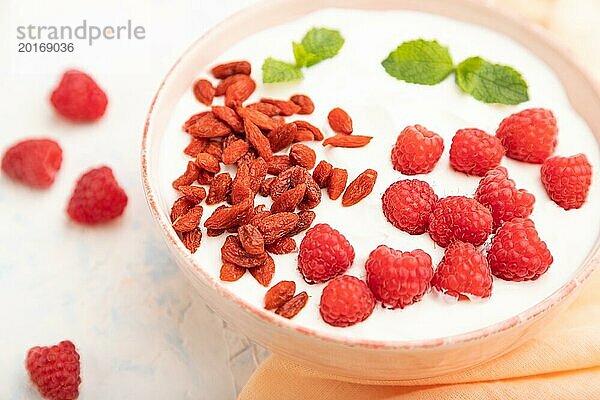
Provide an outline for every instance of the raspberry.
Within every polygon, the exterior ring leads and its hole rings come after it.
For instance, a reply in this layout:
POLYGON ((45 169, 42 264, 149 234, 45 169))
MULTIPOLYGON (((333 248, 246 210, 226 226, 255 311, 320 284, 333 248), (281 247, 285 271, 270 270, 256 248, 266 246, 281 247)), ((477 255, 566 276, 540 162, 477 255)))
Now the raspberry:
POLYGON ((342 275, 329 282, 322 292, 320 304, 320 313, 324 321, 332 326, 341 327, 350 326, 363 321, 371 315, 375 305, 374 297, 369 288, 365 282, 355 277, 347 275, 342 275))
POLYGON ((68 341, 63 341, 56 345, 49 347, 43 347, 37 346, 30 349, 27 354, 26 361, 26 368, 32 381, 44 398, 52 400, 72 400, 77 398, 79 394, 78 387, 81 382, 80 373, 80 365, 79 356, 72 342, 68 341))
POLYGON ((483 176, 489 170, 499 165, 501 160, 505 153, 502 143, 498 138, 478 129, 471 128, 458 130, 453 138, 449 153, 450 165, 457 171, 463 172, 469 175, 483 176))
POLYGON ((496 136, 501 140, 506 150, 506 155, 511 158, 522 161, 532 163, 541 163, 553 153, 557 143, 557 135, 558 131, 555 117, 551 111, 543 108, 533 108, 521 111, 511 115, 503 120, 496 132, 496 136))
POLYGON ((97 120, 104 115, 108 101, 105 93, 90 76, 83 72, 75 70, 68 70, 64 74, 57 88, 52 92, 50 100, 57 112, 67 119, 77 122, 91 122, 97 120))
POLYGON ((421 299, 430 286, 433 273, 431 256, 419 249, 408 252, 404 252, 390 248, 385 245, 381 245, 371 252, 365 264, 367 275, 367 283, 377 300, 381 301, 384 308, 403 308, 421 299))
POLYGON ((585 203, 591 182, 592 167, 587 158, 584 154, 579 154, 569 157, 556 157, 548 158, 543 164, 541 170, 541 179, 546 191, 552 200, 558 205, 566 210, 579 208, 585 203))
POLYGON ((408 126, 400 133, 392 150, 391 157, 394 168, 404 174, 409 175, 428 173, 432 171, 442 154, 444 147, 443 140, 440 136, 433 132, 429 131, 424 127, 419 124, 414 126, 408 126))
POLYGON ((428 229, 430 237, 440 246, 445 247, 452 241, 457 240, 471 243, 478 246, 484 243, 492 231, 493 223, 493 219, 490 211, 474 199, 461 196, 451 196, 441 199, 437 202, 430 216, 428 229))
POLYGON ((353 247, 341 233, 326 224, 318 224, 308 230, 300 245, 298 261, 299 270, 307 283, 318 283, 327 281, 336 276, 343 274, 350 266, 354 262, 355 253, 353 247))
POLYGON ((461 299, 468 298, 468 295, 483 298, 490 297, 492 288, 492 277, 490 268, 486 259, 472 244, 458 241, 454 241, 448 246, 442 259, 436 270, 432 280, 432 285, 438 291, 461 299))
POLYGON ((42 188, 49 187, 53 182, 62 162, 62 150, 59 145, 55 141, 48 139, 30 139, 19 142, 8 149, 5 153, 2 160, 2 169, 6 175, 15 180, 34 187, 42 188))
POLYGON ((414 235, 421 234, 426 231, 430 214, 438 198, 428 183, 420 180, 401 180, 394 183, 384 192, 382 199, 382 206, 384 214, 390 223, 399 229, 414 235))
POLYGON ((545 273, 553 262, 553 258, 545 243, 539 237, 533 222, 529 219, 516 218, 502 226, 492 240, 487 257, 489 265, 493 274, 501 279, 513 281, 535 280, 545 273))
POLYGON ((105 166, 98 168, 89 170, 79 178, 74 191, 68 205, 67 212, 74 221, 85 224, 95 224, 109 221, 121 215, 126 207, 128 199, 126 194, 117 182, 110 168, 105 166))
POLYGON ((489 171, 480 181, 475 194, 475 199, 483 205, 489 208, 491 211, 494 223, 494 228, 500 227, 503 223, 511 220, 515 218, 526 218, 532 213, 535 200, 534 195, 523 189, 517 189, 514 181, 508 178, 508 171, 503 167, 498 167, 489 171))

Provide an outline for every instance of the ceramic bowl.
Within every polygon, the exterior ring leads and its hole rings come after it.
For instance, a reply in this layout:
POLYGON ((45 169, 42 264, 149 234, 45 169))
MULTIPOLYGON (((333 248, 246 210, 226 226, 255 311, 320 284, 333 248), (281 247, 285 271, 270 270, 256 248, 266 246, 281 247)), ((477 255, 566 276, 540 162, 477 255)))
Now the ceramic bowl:
POLYGON ((331 7, 375 10, 406 9, 427 12, 481 25, 509 36, 529 49, 550 66, 560 78, 573 106, 600 139, 600 90, 564 50, 551 40, 542 30, 488 7, 481 2, 462 0, 449 1, 429 0, 322 0, 318 1, 292 0, 277 0, 261 3, 229 18, 195 42, 173 67, 163 81, 151 107, 144 131, 142 147, 142 166, 143 184, 150 210, 178 264, 208 304, 229 323, 252 340, 273 351, 310 366, 338 376, 365 381, 399 381, 440 375, 472 366, 501 355, 517 347, 537 332, 551 318, 565 308, 573 298, 576 291, 600 261, 600 252, 598 242, 587 260, 579 268, 572 279, 546 299, 522 313, 500 323, 461 335, 431 340, 390 342, 342 339, 300 327, 289 321, 244 301, 200 268, 172 230, 169 218, 169 211, 158 184, 158 159, 159 151, 173 108, 184 92, 188 91, 200 68, 207 66, 225 49, 247 35, 296 18, 321 8, 331 7))

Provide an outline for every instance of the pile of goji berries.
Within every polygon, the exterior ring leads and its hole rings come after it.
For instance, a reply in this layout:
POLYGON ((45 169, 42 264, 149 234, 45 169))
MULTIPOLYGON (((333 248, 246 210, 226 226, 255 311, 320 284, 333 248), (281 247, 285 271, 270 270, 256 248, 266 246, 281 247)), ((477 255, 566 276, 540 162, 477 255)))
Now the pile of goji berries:
MULTIPOLYGON (((378 173, 369 168, 347 185, 348 173, 346 169, 334 167, 325 160, 317 161, 315 151, 301 142, 322 141, 324 146, 343 147, 360 147, 369 143, 371 136, 353 135, 352 120, 346 112, 338 108, 331 110, 328 120, 336 135, 325 140, 320 129, 301 119, 287 122, 284 117, 311 114, 314 110, 314 104, 308 96, 297 94, 285 100, 264 98, 253 104, 244 104, 257 87, 250 75, 252 66, 244 60, 215 66, 210 72, 219 81, 215 86, 205 78, 195 81, 193 92, 198 101, 212 108, 189 117, 182 129, 192 137, 184 152, 195 159, 188 162, 185 172, 173 182, 173 187, 182 194, 174 203, 171 212, 172 227, 178 232, 184 245, 193 253, 199 248, 202 237, 201 219, 203 211, 202 200, 208 205, 222 204, 203 222, 207 235, 213 237, 229 233, 221 250, 222 259, 221 280, 236 281, 247 271, 263 286, 269 287, 276 267, 271 254, 288 254, 298 247, 293 237, 309 228, 315 218, 314 208, 321 202, 322 188, 326 189, 330 199, 342 198, 342 206, 353 206, 372 192, 378 173), (273 202, 269 209, 255 201, 257 196, 270 197, 273 202), (235 165, 235 175, 220 170, 222 165, 235 165), (212 105, 214 97, 224 96, 224 105, 212 105), (208 185, 208 190, 193 184, 208 185)), ((308 297, 302 293, 277 307, 277 313, 289 317, 295 315, 305 304, 308 297)))

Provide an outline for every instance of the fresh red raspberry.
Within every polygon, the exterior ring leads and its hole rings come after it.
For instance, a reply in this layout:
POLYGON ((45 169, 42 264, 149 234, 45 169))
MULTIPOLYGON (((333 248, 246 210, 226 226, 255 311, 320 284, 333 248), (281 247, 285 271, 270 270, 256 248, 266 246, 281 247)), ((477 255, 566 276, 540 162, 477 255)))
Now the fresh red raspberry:
POLYGON ((64 74, 57 88, 52 92, 50 100, 57 112, 67 119, 77 122, 91 122, 97 120, 104 115, 108 101, 105 93, 90 76, 83 72, 75 70, 68 70, 64 74))
POLYGON ((548 158, 543 164, 541 170, 541 179, 547 193, 554 202, 565 210, 580 208, 585 203, 591 183, 592 167, 587 158, 584 154, 578 154, 570 157, 556 157, 548 158))
POLYGON ((445 247, 453 241, 457 240, 471 243, 478 246, 484 243, 492 231, 493 225, 493 219, 490 211, 476 200, 462 196, 451 196, 441 199, 437 202, 430 216, 428 230, 430 237, 440 246, 445 247))
POLYGON ((385 191, 382 197, 382 206, 384 214, 390 223, 392 223, 396 228, 414 235, 421 234, 426 232, 430 213, 438 198, 428 183, 420 180, 401 180, 394 183, 385 191))
POLYGON ((34 187, 43 188, 49 187, 53 182, 62 162, 62 149, 56 142, 50 139, 30 139, 19 142, 8 149, 5 153, 2 159, 2 169, 6 175, 13 179, 34 187))
POLYGON ((317 224, 308 230, 300 245, 298 261, 299 270, 307 283, 321 283, 329 280, 336 276, 343 274, 352 264, 354 260, 355 254, 353 247, 341 233, 326 224, 317 224))
POLYGON ((509 221, 515 218, 526 218, 532 213, 535 200, 534 195, 523 189, 517 189, 514 181, 508 178, 508 173, 505 167, 498 167, 489 171, 480 181, 475 194, 475 199, 484 206, 488 207, 491 211, 494 222, 494 228, 500 227, 504 222, 509 221))
POLYGON ((104 166, 95 169, 91 169, 80 177, 68 205, 67 211, 69 215, 74 221, 85 224, 95 224, 109 221, 121 215, 126 207, 128 199, 126 193, 119 185, 109 167, 104 166))
POLYGON ((80 358, 75 347, 71 341, 62 341, 57 345, 46 347, 37 346, 30 349, 27 354, 26 361, 26 368, 32 381, 44 398, 52 400, 72 400, 77 398, 79 394, 78 387, 81 382, 80 373, 80 358))
POLYGON ((470 243, 455 241, 450 244, 446 249, 443 257, 435 272, 432 281, 432 286, 439 292, 461 299, 465 299, 473 296, 481 298, 485 298, 491 296, 492 284, 492 276, 490 268, 486 259, 476 247, 470 243))
POLYGON ((365 282, 355 277, 347 275, 342 275, 330 281, 323 290, 320 302, 320 313, 324 321, 332 326, 341 327, 350 326, 363 321, 371 315, 375 305, 375 301, 373 295, 365 282))
POLYGON ((450 164, 456 170, 470 175, 483 176, 486 172, 500 164, 501 160, 505 153, 502 143, 498 138, 478 129, 472 128, 458 130, 453 138, 449 153, 450 164))
POLYGON ((553 258, 545 243, 539 237, 533 222, 529 219, 516 218, 502 226, 492 240, 487 256, 489 265, 493 274, 501 279, 513 281, 535 280, 545 273, 553 262, 553 258))
POLYGON ((377 300, 382 302, 384 308, 403 308, 421 299, 429 288, 433 273, 431 256, 419 249, 408 252, 404 252, 390 248, 385 245, 381 245, 371 252, 365 264, 367 284, 377 300))
POLYGON ((440 158, 444 148, 443 139, 437 134, 428 130, 419 124, 414 126, 408 126, 400 133, 392 150, 391 157, 394 168, 404 174, 409 175, 422 174, 431 172, 440 158))
POLYGON ((557 142, 557 136, 558 130, 555 117, 551 111, 543 108, 533 108, 521 111, 511 115, 503 120, 496 132, 496 136, 501 140, 506 150, 506 155, 511 158, 522 161, 532 163, 541 163, 554 152, 557 142))

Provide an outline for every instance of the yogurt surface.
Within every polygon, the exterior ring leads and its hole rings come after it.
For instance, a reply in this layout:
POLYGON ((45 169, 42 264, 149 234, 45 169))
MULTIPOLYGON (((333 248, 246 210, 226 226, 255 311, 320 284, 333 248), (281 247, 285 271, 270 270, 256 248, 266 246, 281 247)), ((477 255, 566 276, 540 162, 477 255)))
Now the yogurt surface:
MULTIPOLYGON (((493 134, 503 118, 524 108, 541 107, 552 109, 557 119, 559 131, 556 155, 568 156, 581 152, 586 154, 595 172, 600 170, 600 153, 598 143, 586 123, 572 108, 558 78, 548 66, 531 52, 511 39, 483 27, 433 15, 409 11, 370 11, 325 9, 250 36, 224 52, 213 64, 241 59, 251 61, 257 89, 247 103, 266 97, 286 99, 297 92, 309 95, 315 103, 314 114, 288 117, 287 122, 302 118, 319 127, 326 137, 334 134, 327 124, 327 112, 339 105, 353 117, 354 133, 374 136, 371 144, 359 149, 325 148, 318 142, 304 142, 316 151, 318 160, 325 159, 335 166, 348 169, 350 181, 367 168, 378 170, 378 179, 372 194, 353 207, 343 208, 340 201, 331 201, 324 191, 321 204, 316 208, 316 223, 328 223, 346 236, 356 251, 355 261, 347 273, 365 279, 364 263, 370 252, 380 244, 405 251, 419 248, 431 255, 435 269, 445 250, 436 245, 427 234, 412 236, 393 227, 383 216, 380 197, 391 183, 405 178, 426 180, 439 196, 458 195, 472 196, 480 179, 453 171, 449 165, 448 152, 454 132, 461 128, 476 127, 493 134), (379 63, 401 43, 418 38, 435 39, 449 48, 455 64, 471 56, 480 56, 496 63, 511 65, 522 73, 529 86, 530 100, 515 107, 484 104, 461 92, 455 84, 453 75, 435 86, 409 84, 389 76, 379 63), (261 64, 269 56, 293 62, 291 42, 300 40, 306 31, 315 26, 338 29, 346 40, 338 56, 304 70, 305 79, 295 83, 268 85, 262 84, 261 64), (430 174, 407 177, 394 170, 389 155, 397 136, 406 125, 420 124, 444 137, 445 150, 435 169, 430 174)), ((323 322, 318 311, 321 292, 326 284, 306 285, 297 269, 297 254, 275 255, 276 271, 271 284, 284 280, 295 280, 298 292, 305 290, 309 295, 308 305, 291 321, 297 325, 340 337, 373 340, 417 340, 438 338, 470 332, 509 319, 542 301, 571 279, 598 239, 600 228, 600 186, 595 174, 586 204, 578 210, 564 211, 549 199, 540 181, 540 165, 522 163, 505 157, 502 161, 519 188, 524 188, 535 195, 536 201, 532 216, 540 235, 554 256, 554 262, 547 273, 534 282, 509 282, 494 278, 492 297, 482 302, 449 302, 432 291, 420 301, 402 310, 385 310, 378 305, 367 320, 352 327, 336 328, 323 322)), ((171 182, 183 171, 189 158, 182 153, 190 138, 180 127, 190 115, 206 109, 193 98, 191 87, 175 107, 160 154, 161 189, 167 212, 178 195, 171 187, 171 182)), ((221 265, 220 250, 226 235, 216 238, 207 237, 204 227, 202 245, 194 256, 199 266, 218 280, 221 265)), ((265 289, 249 273, 238 281, 220 283, 248 302, 262 308, 265 289)), ((203 223, 216 207, 204 205, 203 223)), ((270 204, 269 200, 257 195, 255 204, 270 204)), ((208 70, 198 70, 198 77, 209 76, 208 70)), ((223 98, 217 98, 214 104, 222 104, 223 98)), ((301 234, 294 237, 299 246, 301 234)))

